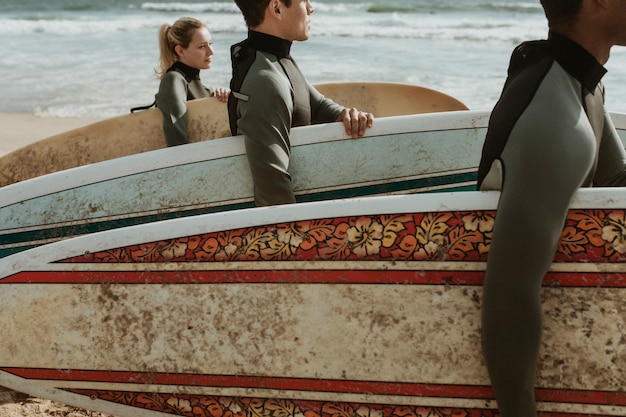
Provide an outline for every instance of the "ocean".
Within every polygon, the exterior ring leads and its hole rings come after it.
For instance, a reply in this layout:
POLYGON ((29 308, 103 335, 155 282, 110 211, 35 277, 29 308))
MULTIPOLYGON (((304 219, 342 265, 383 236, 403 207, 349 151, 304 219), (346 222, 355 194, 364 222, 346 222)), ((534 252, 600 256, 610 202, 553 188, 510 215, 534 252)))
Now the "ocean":
MULTIPOLYGON (((151 103, 159 85, 153 73, 158 61, 157 33, 161 24, 170 23, 183 16, 193 16, 205 22, 212 35, 216 52, 211 70, 202 71, 201 78, 208 87, 228 86, 230 75, 229 46, 245 38, 247 30, 242 17, 233 1, 203 0, 154 1, 132 0, 0 0, 0 36, 3 52, 0 61, 0 112, 27 112, 45 116, 76 117, 110 117, 128 113, 131 107, 151 103)), ((547 26, 539 1, 433 0, 315 0, 310 41, 293 44, 292 53, 307 78, 313 83, 347 81, 383 81, 415 84, 438 90, 455 97, 472 109, 491 109, 499 97, 512 49, 523 40, 546 38, 547 26)), ((604 80, 607 91, 607 106, 612 111, 626 111, 626 49, 615 47, 607 67, 609 71, 604 80)))

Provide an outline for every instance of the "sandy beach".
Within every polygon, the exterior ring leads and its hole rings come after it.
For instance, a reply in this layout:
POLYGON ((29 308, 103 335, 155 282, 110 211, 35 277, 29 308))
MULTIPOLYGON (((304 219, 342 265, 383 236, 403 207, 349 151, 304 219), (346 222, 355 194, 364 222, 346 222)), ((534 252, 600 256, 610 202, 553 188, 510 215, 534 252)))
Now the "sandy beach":
MULTIPOLYGON (((31 114, 9 113, 0 113, 0 126, 4 127, 0 131, 0 157, 5 155, 21 147, 47 137, 93 123, 98 119, 66 118, 40 117, 31 114)), ((0 417, 29 417, 33 416, 44 417, 57 417, 61 416, 72 417, 105 417, 105 414, 80 409, 51 401, 33 397, 0 386, 0 417)))
POLYGON ((0 142, 0 158, 14 150, 34 142, 57 134, 93 123, 99 120, 94 118, 76 118, 42 117, 25 113, 0 113, 0 142))

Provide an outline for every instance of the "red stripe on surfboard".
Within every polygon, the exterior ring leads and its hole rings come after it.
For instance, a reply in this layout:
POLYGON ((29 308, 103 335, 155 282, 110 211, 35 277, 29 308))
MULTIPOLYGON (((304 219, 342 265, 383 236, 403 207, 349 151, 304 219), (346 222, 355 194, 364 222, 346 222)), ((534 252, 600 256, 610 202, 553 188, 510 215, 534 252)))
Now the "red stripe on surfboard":
MULTIPOLYGON (((494 399, 493 390, 488 386, 428 384, 318 379, 241 376, 158 373, 108 371, 66 370, 27 368, 0 368, 1 370, 26 379, 120 383, 189 386, 198 386, 228 388, 249 388, 294 391, 347 393, 352 394, 367 393, 373 395, 421 396, 448 398, 481 399, 494 399)), ((626 406, 626 392, 590 391, 585 390, 545 389, 538 388, 536 397, 538 401, 547 402, 569 403, 601 405, 626 406)))
POLYGON ((397 383, 296 378, 241 376, 152 373, 126 372, 110 372, 75 370, 62 370, 19 368, 1 368, 2 370, 27 379, 84 381, 95 382, 188 386, 200 386, 226 388, 251 388, 277 390, 319 392, 356 393, 366 393, 380 395, 420 396, 489 399, 493 397, 491 387, 475 386, 397 383))
MULTIPOLYGON (((234 270, 232 271, 155 271, 151 272, 141 271, 27 271, 18 273, 0 280, 0 284, 98 284, 102 283, 125 284, 240 284, 251 283, 336 284, 389 284, 412 285, 483 285, 484 272, 476 271, 352 270, 234 270)), ((564 272, 562 273, 548 273, 544 281, 544 286, 626 288, 626 275, 619 273, 580 273, 564 272)))

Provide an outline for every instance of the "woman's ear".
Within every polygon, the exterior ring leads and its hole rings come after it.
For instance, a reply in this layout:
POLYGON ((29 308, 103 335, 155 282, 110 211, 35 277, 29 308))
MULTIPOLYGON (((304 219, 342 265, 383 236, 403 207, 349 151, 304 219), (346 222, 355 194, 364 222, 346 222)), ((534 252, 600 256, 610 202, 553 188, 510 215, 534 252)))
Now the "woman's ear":
POLYGON ((181 45, 177 45, 174 47, 174 51, 179 60, 184 53, 184 47, 183 49, 181 45))

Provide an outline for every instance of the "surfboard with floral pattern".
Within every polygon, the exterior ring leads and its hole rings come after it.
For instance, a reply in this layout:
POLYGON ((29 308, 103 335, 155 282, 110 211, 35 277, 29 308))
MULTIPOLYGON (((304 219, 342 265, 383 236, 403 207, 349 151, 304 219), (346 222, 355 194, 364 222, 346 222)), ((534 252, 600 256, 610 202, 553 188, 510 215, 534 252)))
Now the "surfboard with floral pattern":
MULTIPOLYGON (((497 416, 496 408, 481 353, 480 326, 481 287, 499 193, 455 192, 324 201, 277 207, 236 210, 151 223, 91 234, 31 249, 0 259, 0 384, 26 393, 120 416, 365 417, 497 416)), ((626 349, 626 189, 591 189, 580 191, 572 205, 554 259, 543 288, 544 331, 537 383, 540 415, 566 417, 626 415, 626 349)))

